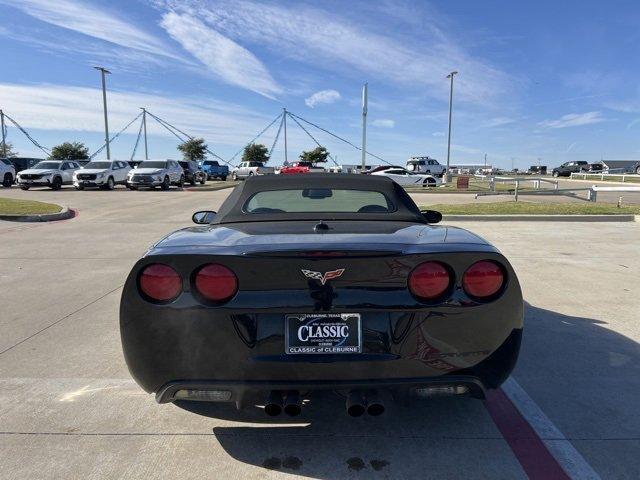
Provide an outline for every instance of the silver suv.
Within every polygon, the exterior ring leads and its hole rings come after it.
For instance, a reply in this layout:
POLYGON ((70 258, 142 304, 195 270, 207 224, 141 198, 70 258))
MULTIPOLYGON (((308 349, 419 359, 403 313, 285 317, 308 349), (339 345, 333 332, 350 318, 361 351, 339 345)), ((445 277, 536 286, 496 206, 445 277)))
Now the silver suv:
POLYGON ((76 161, 66 160, 46 160, 40 162, 31 168, 20 171, 17 175, 17 182, 22 190, 27 190, 33 186, 47 186, 54 190, 59 190, 63 185, 72 184, 73 180, 73 174, 76 170, 80 169, 80 165, 76 161))
POLYGON ((127 178, 127 188, 136 190, 140 187, 145 187, 154 188, 159 185, 163 190, 168 190, 172 184, 181 188, 184 184, 185 178, 184 171, 177 161, 171 160, 150 160, 141 162, 137 167, 129 171, 127 178))

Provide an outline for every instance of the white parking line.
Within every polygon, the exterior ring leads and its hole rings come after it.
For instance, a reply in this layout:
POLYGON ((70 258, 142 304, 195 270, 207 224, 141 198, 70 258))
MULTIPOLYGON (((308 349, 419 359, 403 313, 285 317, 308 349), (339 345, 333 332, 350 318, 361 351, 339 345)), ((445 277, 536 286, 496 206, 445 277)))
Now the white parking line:
POLYGON ((512 376, 500 387, 518 409, 521 414, 535 431, 550 452, 561 466, 567 475, 574 479, 600 480, 600 477, 571 443, 551 421, 531 398, 522 388, 512 376))

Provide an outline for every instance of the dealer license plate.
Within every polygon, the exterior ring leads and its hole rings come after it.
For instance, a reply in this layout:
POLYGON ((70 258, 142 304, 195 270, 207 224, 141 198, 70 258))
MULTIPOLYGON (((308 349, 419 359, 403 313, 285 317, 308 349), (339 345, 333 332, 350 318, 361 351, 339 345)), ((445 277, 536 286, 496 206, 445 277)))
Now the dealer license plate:
POLYGON ((361 315, 357 313, 349 313, 347 314, 293 314, 285 316, 285 346, 287 354, 345 354, 362 353, 361 315))

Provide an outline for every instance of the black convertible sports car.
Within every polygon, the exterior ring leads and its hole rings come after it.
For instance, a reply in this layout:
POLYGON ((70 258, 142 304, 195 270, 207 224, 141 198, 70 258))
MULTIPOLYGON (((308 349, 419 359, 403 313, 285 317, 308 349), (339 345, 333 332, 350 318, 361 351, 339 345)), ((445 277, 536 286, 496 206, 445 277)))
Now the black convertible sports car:
POLYGON ((466 229, 431 225, 442 218, 436 211, 421 212, 400 185, 385 177, 365 175, 311 174, 303 176, 257 176, 236 187, 217 212, 196 212, 192 220, 201 225, 173 232, 155 244, 133 268, 125 284, 120 307, 121 336, 126 361, 135 380, 160 403, 188 400, 235 403, 237 407, 261 404, 268 415, 300 413, 302 401, 318 390, 334 390, 346 396, 347 412, 354 416, 384 412, 384 399, 426 398, 437 395, 469 395, 482 399, 486 388, 497 388, 509 375, 517 361, 523 325, 523 299, 518 281, 509 261, 494 247, 466 229))

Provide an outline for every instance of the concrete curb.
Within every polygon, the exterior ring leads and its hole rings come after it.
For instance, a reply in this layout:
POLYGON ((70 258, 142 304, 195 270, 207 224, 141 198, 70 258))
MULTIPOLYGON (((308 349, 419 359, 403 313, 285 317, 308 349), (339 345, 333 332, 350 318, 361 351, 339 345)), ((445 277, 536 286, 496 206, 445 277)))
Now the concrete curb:
POLYGON ((61 211, 57 213, 49 214, 20 215, 0 215, 0 220, 12 221, 19 222, 46 222, 70 219, 75 216, 75 211, 63 206, 61 211))
POLYGON ((202 187, 192 186, 194 187, 183 187, 184 192, 185 191, 194 192, 200 191, 201 192, 209 192, 222 190, 226 189, 233 188, 238 185, 224 185, 226 186, 221 186, 218 188, 207 188, 206 186, 202 187))
POLYGON ((443 215, 443 221, 543 221, 566 222, 629 222, 640 221, 640 216, 632 215, 443 215))

